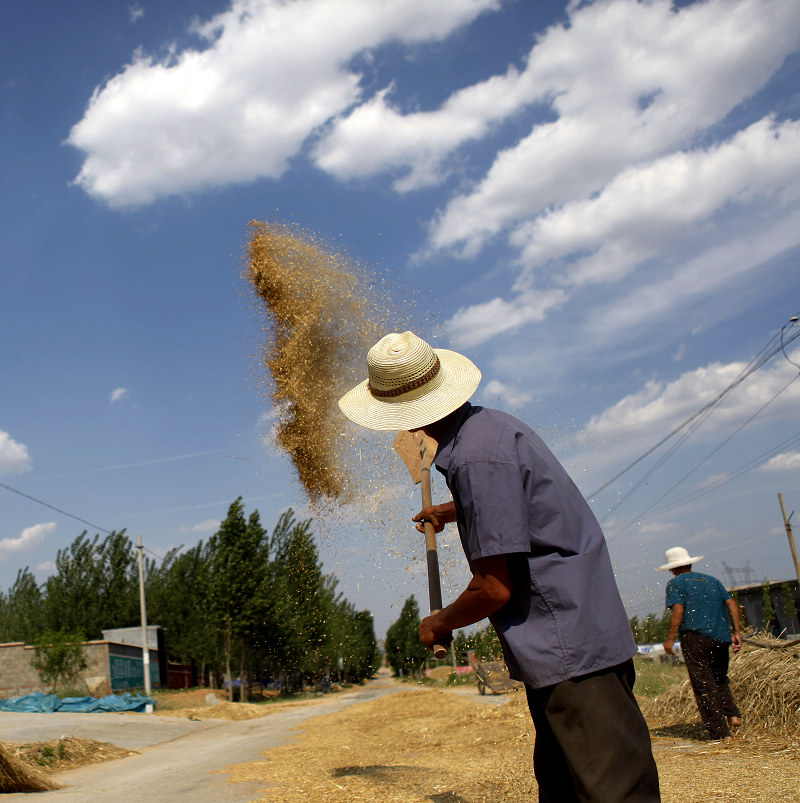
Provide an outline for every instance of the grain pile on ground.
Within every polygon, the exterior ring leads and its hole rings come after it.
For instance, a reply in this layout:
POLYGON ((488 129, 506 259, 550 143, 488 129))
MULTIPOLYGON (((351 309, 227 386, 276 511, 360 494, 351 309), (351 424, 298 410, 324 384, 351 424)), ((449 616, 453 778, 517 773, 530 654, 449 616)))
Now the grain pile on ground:
MULTIPOLYGON (((797 745, 800 738, 800 648, 787 647, 787 642, 762 638, 764 643, 778 648, 769 649, 745 643, 741 651, 731 657, 729 675, 732 693, 742 714, 741 734, 751 736, 767 734, 772 738, 785 737, 788 743, 797 745)), ((650 720, 677 726, 684 725, 692 727, 689 733, 702 734, 705 730, 700 718, 689 679, 672 687, 646 704, 646 714, 650 720)))
POLYGON ((29 763, 21 760, 16 756, 12 745, 0 745, 0 793, 31 792, 37 792, 51 790, 59 787, 54 783, 35 770, 29 763))
POLYGON ((168 716, 197 719, 218 719, 234 721, 239 721, 263 717, 269 715, 275 708, 271 705, 267 706, 256 704, 221 702, 211 706, 201 706, 192 708, 172 709, 159 710, 157 713, 168 716))
POLYGON ((494 801, 531 801, 535 787, 530 758, 532 742, 529 714, 521 698, 505 706, 480 705, 460 694, 425 689, 406 691, 336 713, 315 718, 297 742, 269 750, 264 762, 233 767, 233 780, 259 780, 265 787, 262 800, 278 803, 379 800, 383 803, 494 801))
MULTIPOLYGON (((219 690, 203 689, 193 689, 184 691, 171 691, 167 694, 157 695, 156 714, 160 715, 200 720, 207 719, 219 719, 233 721, 239 721, 265 717, 276 711, 282 710, 288 707, 294 707, 312 704, 316 698, 312 697, 308 698, 288 699, 271 696, 268 702, 256 703, 232 703, 217 697, 219 690)), ((130 714, 137 716, 150 716, 146 714, 130 714)))
POLYGON ((344 469, 341 415, 336 402, 343 392, 362 378, 364 356, 368 348, 386 331, 388 305, 379 306, 373 299, 367 272, 345 256, 326 247, 315 235, 287 225, 253 220, 247 250, 247 277, 265 306, 268 319, 264 331, 263 363, 270 377, 270 395, 278 418, 275 438, 279 446, 287 451, 311 500, 347 497, 349 473, 344 469))
MULTIPOLYGON (((528 803, 538 795, 532 768, 533 731, 523 694, 506 696, 502 705, 481 703, 455 688, 441 691, 425 688, 386 697, 332 714, 317 717, 299 728, 297 741, 265 752, 263 761, 231 767, 233 781, 255 780, 261 783, 260 803, 350 803, 363 802, 400 803, 528 803)), ((800 761, 776 744, 738 737, 730 749, 716 743, 654 735, 654 752, 659 767, 663 803, 708 803, 712 801, 796 801, 800 778, 800 761)))

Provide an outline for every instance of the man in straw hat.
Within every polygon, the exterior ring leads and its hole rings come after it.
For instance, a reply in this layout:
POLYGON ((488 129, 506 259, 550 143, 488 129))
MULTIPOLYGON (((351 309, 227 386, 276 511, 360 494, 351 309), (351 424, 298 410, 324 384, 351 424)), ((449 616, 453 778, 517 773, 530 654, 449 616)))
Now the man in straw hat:
POLYGON ((684 547, 675 547, 665 551, 666 564, 656 567, 658 571, 670 570, 673 576, 666 587, 666 607, 671 609, 669 632, 664 644, 665 651, 672 656, 676 638, 679 632, 681 649, 700 714, 712 740, 732 741, 728 722, 735 727, 741 724, 740 713, 731 694, 728 677, 729 647, 732 642, 734 653, 741 649, 740 618, 738 606, 721 582, 712 576, 692 571, 692 563, 702 560, 703 556, 691 556, 684 547), (726 612, 730 613, 730 623, 726 612))
POLYGON ((497 631, 511 677, 524 683, 536 733, 534 764, 540 800, 552 803, 652 802, 660 800, 657 770, 652 753, 648 728, 633 695, 635 642, 616 586, 604 536, 590 508, 559 462, 530 427, 503 412, 469 404, 482 374, 469 359, 453 351, 433 348, 411 332, 389 334, 370 349, 367 358, 369 378, 339 400, 342 411, 357 424, 376 430, 422 430, 438 443, 434 464, 444 476, 453 501, 423 509, 413 521, 431 521, 438 532, 449 522, 456 522, 473 578, 457 599, 420 623, 421 641, 429 647, 456 629, 466 627, 488 617, 497 631))

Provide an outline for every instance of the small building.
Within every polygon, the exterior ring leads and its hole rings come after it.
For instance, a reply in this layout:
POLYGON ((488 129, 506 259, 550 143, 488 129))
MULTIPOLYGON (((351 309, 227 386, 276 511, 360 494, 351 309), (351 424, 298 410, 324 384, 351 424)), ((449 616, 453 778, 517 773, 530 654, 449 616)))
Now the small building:
POLYGON ((765 590, 768 595, 775 617, 767 631, 776 636, 800 634, 800 584, 795 580, 777 581, 767 580, 763 582, 732 587, 728 589, 739 605, 742 613, 742 627, 752 627, 758 630, 765 630, 764 601, 765 590))
MULTIPOLYGON (((88 665, 81 675, 89 694, 98 696, 144 688, 144 681, 141 628, 127 628, 103 631, 104 639, 83 642, 83 652, 88 665)), ((37 672, 30 663, 35 653, 35 646, 18 642, 0 644, 0 697, 5 699, 30 693, 34 691, 46 691, 37 672)), ((148 627, 148 643, 150 658, 151 688, 166 684, 167 674, 166 654, 163 647, 163 629, 158 626, 148 627)))

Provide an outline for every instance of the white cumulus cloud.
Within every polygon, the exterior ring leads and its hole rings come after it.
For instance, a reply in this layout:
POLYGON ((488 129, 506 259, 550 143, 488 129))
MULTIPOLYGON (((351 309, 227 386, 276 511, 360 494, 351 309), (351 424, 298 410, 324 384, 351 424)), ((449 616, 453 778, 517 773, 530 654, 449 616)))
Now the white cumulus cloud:
MULTIPOLYGON (((736 362, 726 364, 712 363, 685 373, 671 382, 649 381, 638 391, 625 397, 611 407, 590 419, 586 427, 586 434, 590 439, 607 440, 638 433, 665 433, 716 399, 727 387, 741 376, 747 366, 743 363, 736 362)), ((742 422, 776 396, 775 402, 769 407, 771 416, 794 416, 800 402, 800 383, 789 384, 796 373, 785 362, 777 361, 752 374, 735 388, 709 419, 710 428, 742 422)))
POLYGON ((56 528, 56 522, 49 522, 34 525, 23 530, 19 537, 15 538, 7 538, 0 540, 0 559, 11 554, 21 554, 31 551, 43 543, 46 537, 54 532, 56 528))
POLYGON ((359 75, 349 64, 355 56, 391 40, 411 44, 442 39, 483 12, 499 7, 499 0, 443 0, 434 4, 421 0, 339 0, 335 4, 327 0, 233 0, 228 10, 193 28, 202 43, 196 48, 171 53, 162 61, 140 52, 124 70, 96 89, 82 119, 71 130, 67 142, 86 153, 76 184, 113 207, 140 206, 161 197, 263 178, 279 178, 287 168, 289 160, 315 130, 360 101, 359 75))
POLYGON ((537 124, 519 143, 499 153, 485 177, 473 189, 450 200, 431 230, 431 245, 436 248, 460 248, 464 254, 475 255, 489 237, 534 217, 549 207, 597 193, 625 167, 668 154, 725 117, 734 107, 760 89, 800 41, 800 6, 778 0, 710 0, 677 9, 667 0, 640 3, 633 0, 610 0, 580 7, 572 12, 569 25, 552 26, 533 46, 528 61, 529 85, 536 90, 527 101, 546 99, 558 119, 537 124))
POLYGON ((518 408, 523 407, 533 399, 532 394, 514 387, 493 378, 481 391, 480 395, 482 399, 490 403, 494 400, 499 399, 511 408, 518 408))
POLYGON ((800 452, 788 452, 777 455, 769 460, 759 468, 760 471, 773 472, 782 471, 793 471, 800 470, 800 452))
POLYGON ((32 462, 27 447, 23 444, 19 443, 12 438, 7 432, 0 430, 0 475, 4 474, 21 473, 32 469, 32 462))

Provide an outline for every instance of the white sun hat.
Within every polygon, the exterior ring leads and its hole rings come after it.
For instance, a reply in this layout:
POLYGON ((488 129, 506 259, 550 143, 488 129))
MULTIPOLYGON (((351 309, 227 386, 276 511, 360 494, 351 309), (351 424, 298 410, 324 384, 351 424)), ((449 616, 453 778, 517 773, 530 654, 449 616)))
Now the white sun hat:
POLYGON ((339 399, 339 406, 345 415, 357 424, 370 429, 396 431, 412 429, 428 425, 444 417, 458 408, 472 396, 481 381, 481 372, 469 359, 453 351, 433 348, 411 331, 388 334, 370 349, 367 356, 368 378, 339 399))
POLYGON ((690 556, 687 550, 681 547, 667 549, 665 555, 666 563, 656 568, 657 571, 669 570, 683 566, 690 565, 702 559, 705 556, 690 556))

